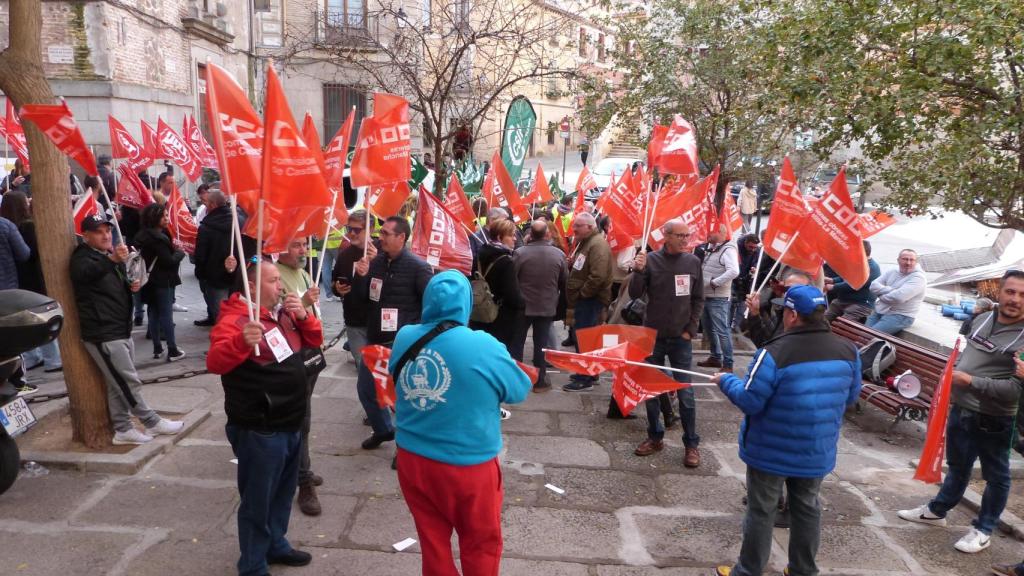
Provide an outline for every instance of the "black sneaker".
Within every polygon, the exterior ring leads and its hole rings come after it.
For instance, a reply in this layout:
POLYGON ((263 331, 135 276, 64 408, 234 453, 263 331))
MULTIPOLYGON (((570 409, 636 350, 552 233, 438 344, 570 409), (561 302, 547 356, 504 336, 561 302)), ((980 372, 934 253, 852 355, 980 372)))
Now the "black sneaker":
POLYGON ((561 342, 561 345, 565 347, 573 346, 577 345, 575 340, 571 338, 567 338, 561 342))
POLYGON ((563 391, 572 392, 576 392, 589 390, 594 387, 593 383, 589 381, 572 381, 562 386, 563 391))
POLYGON ((154 350, 153 354, 153 358, 156 359, 160 359, 163 355, 163 350, 154 350))
POLYGON ((169 351, 167 361, 170 362, 175 362, 184 358, 187 354, 182 350, 179 349, 175 351, 169 351))
POLYGON ((194 321, 193 324, 198 327, 211 327, 215 325, 216 321, 208 317, 203 319, 194 321))
POLYGON ((393 431, 386 434, 374 434, 370 437, 362 442, 361 447, 366 450, 370 450, 378 448, 382 443, 394 440, 394 433, 393 431))
POLYGON ((267 563, 271 565, 277 564, 295 567, 305 566, 311 563, 312 555, 304 551, 293 549, 290 552, 282 556, 267 558, 267 563))
POLYGON ((134 326, 139 327, 143 325, 143 318, 141 317, 136 317, 134 320, 134 326))

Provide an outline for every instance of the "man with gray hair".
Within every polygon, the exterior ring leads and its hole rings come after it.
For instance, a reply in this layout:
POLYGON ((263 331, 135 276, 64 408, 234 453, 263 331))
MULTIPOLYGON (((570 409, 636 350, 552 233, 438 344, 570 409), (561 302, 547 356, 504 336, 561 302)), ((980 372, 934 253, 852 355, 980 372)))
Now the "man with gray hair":
MULTIPOLYGON (((566 289, 567 301, 566 324, 576 330, 597 326, 600 322, 601 313, 610 302, 614 260, 608 243, 597 227, 594 215, 584 212, 576 215, 572 227, 576 248, 569 257, 570 267, 566 289)), ((564 391, 581 391, 590 389, 597 383, 597 377, 573 374, 569 383, 563 386, 564 391)))
MULTIPOLYGON (((666 357, 673 368, 690 370, 692 360, 692 337, 695 333, 704 306, 703 273, 700 259, 686 251, 691 232, 687 224, 679 218, 668 222, 661 228, 666 241, 660 250, 649 254, 639 253, 634 260, 634 271, 629 286, 629 296, 634 299, 647 295, 648 302, 643 325, 658 331, 652 355, 646 361, 663 366, 666 357)), ((677 391, 685 450, 684 465, 691 468, 699 466, 700 456, 698 447, 700 439, 696 429, 696 407, 693 389, 688 387, 677 391)), ((660 419, 661 413, 659 398, 650 398, 646 403, 648 422, 648 437, 634 450, 637 456, 647 456, 663 449, 664 427, 660 419)), ((674 372, 671 376, 679 382, 690 382, 690 376, 674 372)))
POLYGON ((887 334, 895 335, 912 325, 925 295, 927 280, 924 271, 917 266, 917 253, 911 249, 903 249, 898 256, 898 268, 884 273, 870 284, 870 291, 876 298, 873 311, 866 321, 868 327, 887 334))
MULTIPOLYGON (((219 314, 221 302, 228 298, 234 282, 234 275, 225 269, 225 263, 231 251, 232 238, 232 221, 231 208, 224 193, 218 189, 210 189, 206 194, 204 202, 209 210, 199 225, 194 256, 195 272, 207 307, 207 318, 194 321, 195 326, 210 327, 214 325, 219 314)), ((245 224, 241 219, 239 225, 245 224)))

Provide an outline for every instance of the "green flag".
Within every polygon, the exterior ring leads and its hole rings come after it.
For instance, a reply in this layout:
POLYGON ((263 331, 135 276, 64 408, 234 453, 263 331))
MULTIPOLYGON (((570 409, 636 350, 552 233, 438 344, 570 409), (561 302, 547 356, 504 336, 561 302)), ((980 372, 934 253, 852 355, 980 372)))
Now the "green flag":
POLYGON ((517 96, 510 104, 507 112, 505 125, 503 133, 501 158, 513 181, 517 183, 523 170, 523 165, 531 144, 536 123, 536 115, 530 102, 525 96, 517 96))
POLYGON ((557 173, 551 175, 548 182, 552 195, 560 200, 564 197, 565 192, 560 188, 558 180, 557 173))
POLYGON ((478 166, 473 163, 471 159, 463 162, 461 166, 456 169, 460 181, 467 196, 471 196, 480 195, 485 176, 478 166))
POLYGON ((411 178, 409 181, 410 188, 415 191, 421 184, 428 191, 433 192, 434 182, 434 177, 435 173, 420 162, 418 158, 412 156, 411 161, 411 178))

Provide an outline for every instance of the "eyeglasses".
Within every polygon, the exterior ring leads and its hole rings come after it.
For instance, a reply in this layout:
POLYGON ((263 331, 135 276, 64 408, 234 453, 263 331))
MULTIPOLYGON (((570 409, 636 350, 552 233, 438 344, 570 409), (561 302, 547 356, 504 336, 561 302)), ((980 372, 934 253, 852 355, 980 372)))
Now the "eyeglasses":
POLYGON ((378 232, 380 236, 385 237, 397 236, 399 233, 386 230, 387 229, 382 229, 378 232))
POLYGON ((693 233, 669 233, 666 235, 681 238, 687 238, 693 235, 691 234, 693 233))
POLYGON ((360 227, 353 227, 349 226, 351 227, 347 227, 345 233, 351 235, 357 235, 361 233, 366 228, 360 227))

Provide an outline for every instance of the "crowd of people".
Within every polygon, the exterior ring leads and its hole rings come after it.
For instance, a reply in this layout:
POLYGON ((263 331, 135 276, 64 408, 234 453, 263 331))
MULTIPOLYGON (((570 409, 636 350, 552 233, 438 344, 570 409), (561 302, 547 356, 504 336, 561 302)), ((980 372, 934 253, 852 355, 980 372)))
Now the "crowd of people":
MULTIPOLYGON (((438 271, 410 250, 410 217, 401 214, 380 220, 358 209, 327 240, 323 277, 313 278, 306 263, 314 248, 298 237, 280 255, 261 255, 252 239, 234 247, 232 207, 216 184, 200 186, 196 247, 191 259, 206 303, 206 316, 194 324, 211 329, 207 368, 221 377, 225 393, 226 435, 238 460, 240 575, 266 575, 269 564, 306 565, 313 557, 291 546, 286 537, 293 499, 305 515, 323 513, 315 488, 326 480, 313 472, 308 444, 314 388, 325 361, 319 300, 340 299, 349 352, 358 370, 356 388, 371 433, 360 445, 367 451, 396 442, 395 470, 422 544, 424 574, 456 574, 449 536, 457 531, 463 574, 497 574, 501 556, 500 407, 552 389, 543 349, 556 347, 555 325, 561 321, 569 332, 562 345, 579 351, 575 332, 609 323, 639 324, 657 332, 649 363, 685 370, 707 368, 724 393, 745 415, 739 451, 747 466, 747 512, 739 561, 718 574, 761 575, 770 555, 773 525, 791 526, 788 574, 814 574, 820 537, 819 492, 822 478, 833 470, 844 410, 859 397, 862 375, 857 348, 831 333, 828 324, 840 316, 889 335, 911 326, 925 295, 926 279, 913 249, 902 250, 895 268, 883 274, 865 242, 871 279, 856 289, 826 266, 815 270, 776 269, 755 232, 732 238, 726 224, 713 227, 699 245, 689 224, 677 218, 660 227, 664 244, 656 250, 637 245, 614 253, 606 237, 610 223, 589 204, 579 214, 557 202, 534 210, 530 221, 515 223, 503 208, 473 201, 480 228, 470 237, 474 272, 438 271), (363 356, 365 346, 389 347, 396 399, 390 408, 378 403, 379 373, 363 356), (758 349, 744 377, 735 373, 734 340, 747 337, 758 349), (529 359, 539 374, 533 384, 515 362, 527 361, 526 340, 533 335, 529 359), (693 367, 693 342, 704 341, 710 354, 693 367)), ((70 268, 85 346, 106 380, 114 444, 141 444, 181 430, 183 424, 157 416, 142 397, 131 331, 145 322, 155 359, 180 360, 187 353, 177 345, 173 315, 184 253, 170 235, 164 199, 173 185, 172 173, 158 178, 156 202, 138 210, 111 207, 83 221, 70 268)), ((987 483, 982 509, 972 531, 955 546, 964 553, 984 550, 1008 495, 1008 456, 1024 364, 1015 354, 1024 346, 1024 272, 1004 276, 994 309, 972 318, 967 347, 955 374, 948 444, 951 471, 933 502, 898 514, 906 520, 939 525, 962 497, 974 460, 980 458, 987 483)), ((8 178, 0 210, 0 289, 20 287, 46 294, 32 220, 28 174, 19 166, 8 178)), ((686 468, 701 466, 699 417, 692 387, 646 399, 647 433, 634 450, 641 458, 663 450, 666 431, 680 427, 686 468)), ((55 343, 25 355, 25 369, 60 370, 60 351, 55 343)), ((573 373, 561 389, 573 393, 601 388, 597 376, 573 373)), ((742 214, 749 215, 757 194, 747 185, 741 193, 742 214)), ((635 418, 610 398, 607 418, 635 418)), ((23 371, 13 378, 24 393, 33 391, 23 371)), ((110 175, 109 162, 101 159, 101 179, 110 175)), ((690 382, 687 373, 671 373, 679 383, 690 382)))

